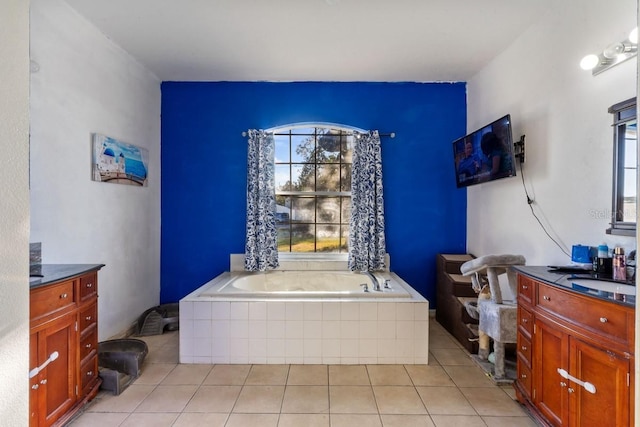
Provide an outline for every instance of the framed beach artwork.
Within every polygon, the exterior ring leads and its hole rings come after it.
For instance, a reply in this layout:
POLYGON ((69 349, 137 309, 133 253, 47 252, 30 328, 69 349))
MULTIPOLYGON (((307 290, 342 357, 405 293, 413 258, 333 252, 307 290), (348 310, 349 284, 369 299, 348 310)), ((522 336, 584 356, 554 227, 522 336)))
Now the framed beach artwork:
POLYGON ((101 134, 94 133, 92 136, 92 179, 95 181, 138 186, 147 186, 148 156, 148 150, 101 134))

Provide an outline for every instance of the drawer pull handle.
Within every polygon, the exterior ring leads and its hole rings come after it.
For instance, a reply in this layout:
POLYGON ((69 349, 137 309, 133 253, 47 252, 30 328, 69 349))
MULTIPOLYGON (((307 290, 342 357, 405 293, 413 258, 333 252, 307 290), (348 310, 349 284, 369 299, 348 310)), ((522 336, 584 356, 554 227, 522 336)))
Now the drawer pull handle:
POLYGON ((85 319, 86 321, 90 321, 92 318, 92 316, 86 316, 85 319))
POLYGON ((90 377, 91 376, 93 376, 93 371, 89 371, 85 374, 90 377))
POLYGON ((60 295, 61 300, 62 299, 66 299, 68 295, 67 293, 64 293, 60 295))
POLYGON ((574 393, 575 390, 572 388, 568 388, 568 392, 570 393, 574 393))
POLYGON ((44 385, 47 384, 47 379, 44 379, 40 381, 40 384, 44 385))
POLYGON ((30 387, 34 390, 37 390, 39 388, 39 384, 34 384, 30 387))
POLYGON ((87 288, 91 288, 93 286, 92 283, 87 283, 86 286, 87 288))
POLYGON ((526 379, 527 377, 527 375, 523 373, 522 375, 521 373, 521 378, 526 379))
POLYGON ((600 319, 599 319, 601 323, 607 323, 608 321, 609 320, 605 317, 600 317, 600 319))
POLYGON ((525 325, 526 324, 528 323, 528 319, 522 319, 522 321, 525 325))
POLYGON ((527 351, 527 346, 521 346, 522 351, 527 351))
POLYGON ((548 296, 544 295, 543 298, 544 300, 549 301, 552 299, 548 296))
POLYGON ((522 288, 524 290, 528 290, 528 286, 527 285, 523 285, 522 288))
POLYGON ((566 387, 567 385, 567 383, 562 381, 560 383, 561 388, 562 387, 566 387))
POLYGON ((85 345, 85 348, 89 349, 90 347, 91 349, 92 345, 93 344, 89 343, 85 345))

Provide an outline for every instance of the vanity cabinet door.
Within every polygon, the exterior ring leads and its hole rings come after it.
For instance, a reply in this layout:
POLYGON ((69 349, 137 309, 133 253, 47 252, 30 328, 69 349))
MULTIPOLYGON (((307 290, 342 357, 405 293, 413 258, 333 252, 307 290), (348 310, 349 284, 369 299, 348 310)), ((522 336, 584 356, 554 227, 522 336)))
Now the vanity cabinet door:
POLYGON ((533 400, 539 411, 555 426, 567 425, 568 405, 568 399, 567 390, 569 386, 567 380, 563 379, 558 372, 558 368, 568 370, 568 347, 569 337, 558 329, 553 323, 548 323, 541 318, 537 318, 535 322, 535 338, 533 367, 534 371, 534 387, 533 400))
POLYGON ((630 384, 630 359, 609 351, 594 347, 579 340, 572 338, 570 341, 571 375, 581 381, 590 383, 593 387, 583 387, 576 383, 570 384, 574 392, 569 394, 570 406, 570 418, 572 426, 579 426, 592 425, 602 427, 629 426, 630 384), (590 392, 588 388, 595 392, 590 392))
POLYGON ((51 361, 36 375, 30 381, 33 399, 31 403, 31 425, 49 426, 55 423, 61 415, 67 412, 76 402, 76 383, 75 366, 76 360, 77 334, 75 329, 76 319, 74 312, 47 323, 46 327, 31 335, 32 342, 30 346, 31 352, 30 361, 30 370, 45 364, 52 354, 57 353, 57 357, 51 361))

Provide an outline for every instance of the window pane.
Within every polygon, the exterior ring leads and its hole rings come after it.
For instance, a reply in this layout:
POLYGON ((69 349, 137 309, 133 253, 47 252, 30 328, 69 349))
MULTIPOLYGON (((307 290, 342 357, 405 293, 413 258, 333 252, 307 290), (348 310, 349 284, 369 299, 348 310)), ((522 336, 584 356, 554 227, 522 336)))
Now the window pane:
POLYGON ((286 211, 290 213, 291 203, 290 196, 276 195, 276 212, 283 211, 287 210, 286 211))
POLYGON ((318 136, 317 163, 338 163, 340 160, 340 131, 331 130, 328 133, 318 136))
POLYGON ((349 231, 349 227, 348 225, 344 225, 342 226, 341 227, 341 248, 340 252, 348 252, 348 247, 349 231))
POLYGON ((275 187, 276 191, 291 191, 290 172, 290 165, 288 164, 281 165, 275 164, 275 187))
POLYGON ((336 197, 318 197, 317 202, 317 223, 340 223, 340 198, 336 197))
POLYGON ((636 223, 636 198, 629 198, 625 197, 623 203, 623 221, 627 222, 636 223))
POLYGON ((275 163, 290 163, 289 136, 287 135, 274 135, 275 147, 275 163))
POLYGON ((316 191, 329 191, 336 192, 340 191, 340 165, 328 165, 317 165, 317 176, 316 191))
POLYGON ((625 127, 624 136, 624 157, 625 161, 624 166, 626 168, 635 168, 637 163, 636 164, 637 152, 637 139, 636 124, 635 123, 631 124, 627 124, 625 127))
POLYGON ((291 166, 292 172, 292 190, 297 191, 315 191, 315 164, 295 164, 291 166))
POLYGON ((315 150, 314 136, 300 135, 295 135, 291 137, 292 141, 292 162, 300 163, 315 162, 314 150, 315 150))
POLYGON ((351 190, 351 177, 352 165, 350 164, 344 164, 342 165, 341 166, 341 191, 346 192, 350 192, 351 190))
POLYGON ((622 215, 622 221, 636 223, 636 202, 637 198, 636 177, 636 169, 625 169, 624 174, 624 181, 622 215))
POLYGON ((291 252, 290 243, 290 230, 288 226, 278 226, 277 232, 278 252, 291 252))
POLYGON ((317 229, 316 233, 317 239, 317 252, 339 252, 341 246, 340 235, 340 226, 336 225, 317 225, 317 229))
POLYGON ((352 163, 352 157, 353 143, 354 139, 353 135, 343 135, 341 142, 342 142, 341 147, 341 155, 343 163, 352 163))
POLYGON ((348 224, 350 223, 351 213, 351 198, 349 197, 341 197, 341 211, 342 218, 341 222, 344 224, 348 224))
POLYGON ((311 197, 297 197, 293 196, 295 197, 291 197, 291 218, 292 222, 304 222, 311 223, 315 222, 315 198, 311 197))
POLYGON ((291 226, 292 240, 291 252, 315 252, 315 226, 312 224, 294 224, 291 226))
POLYGON ((624 190, 623 195, 625 199, 630 198, 636 198, 636 169, 625 169, 624 174, 624 190))

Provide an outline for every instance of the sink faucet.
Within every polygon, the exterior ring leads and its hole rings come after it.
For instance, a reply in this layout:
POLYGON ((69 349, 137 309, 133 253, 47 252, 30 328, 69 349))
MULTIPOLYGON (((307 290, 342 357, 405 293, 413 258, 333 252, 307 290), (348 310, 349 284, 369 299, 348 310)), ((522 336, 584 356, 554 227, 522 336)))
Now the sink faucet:
POLYGON ((370 271, 364 271, 363 273, 367 275, 369 277, 373 284, 373 290, 376 291, 382 291, 380 287, 380 284, 378 280, 374 274, 370 271))

